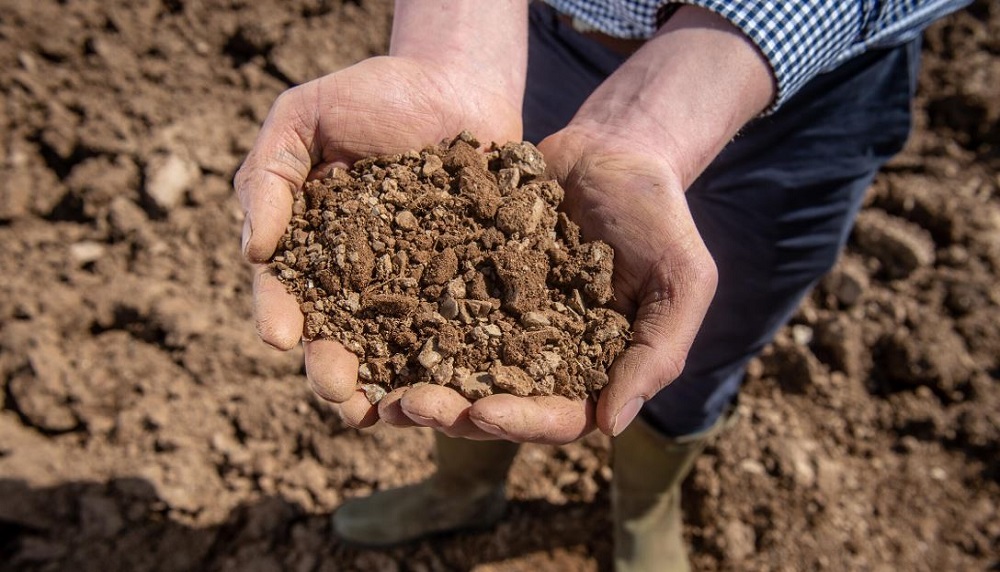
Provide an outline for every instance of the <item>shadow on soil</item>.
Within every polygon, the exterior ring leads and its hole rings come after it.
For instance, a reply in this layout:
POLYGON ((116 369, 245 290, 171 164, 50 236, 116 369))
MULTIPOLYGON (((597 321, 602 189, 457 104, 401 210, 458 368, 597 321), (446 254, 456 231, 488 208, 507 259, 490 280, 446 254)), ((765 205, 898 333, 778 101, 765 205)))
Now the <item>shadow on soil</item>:
POLYGON ((0 479, 0 572, 55 570, 102 571, 115 570, 145 571, 232 570, 250 571, 417 570, 466 570, 480 564, 502 561, 527 554, 554 551, 596 555, 601 570, 609 569, 611 545, 607 527, 594 524, 608 519, 606 494, 593 503, 553 504, 543 500, 513 501, 504 520, 491 531, 445 535, 383 551, 350 547, 332 537, 328 514, 308 514, 301 506, 274 495, 234 508, 222 524, 206 527, 190 526, 168 516, 168 509, 150 482, 137 478, 122 478, 105 482, 71 482, 47 488, 33 488, 20 480, 0 479))

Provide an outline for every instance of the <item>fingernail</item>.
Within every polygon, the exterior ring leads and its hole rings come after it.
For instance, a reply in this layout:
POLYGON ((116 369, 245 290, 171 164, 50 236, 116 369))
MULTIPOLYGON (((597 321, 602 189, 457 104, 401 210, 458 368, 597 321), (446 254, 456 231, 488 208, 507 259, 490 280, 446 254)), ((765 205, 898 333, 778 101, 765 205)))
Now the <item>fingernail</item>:
POLYGON ((242 232, 241 249, 244 256, 247 256, 249 243, 252 237, 253 231, 253 227, 249 212, 245 215, 242 232))
POLYGON ((611 429, 612 436, 617 436, 634 420, 642 407, 645 401, 642 397, 635 397, 626 403, 619 411, 615 417, 611 429))

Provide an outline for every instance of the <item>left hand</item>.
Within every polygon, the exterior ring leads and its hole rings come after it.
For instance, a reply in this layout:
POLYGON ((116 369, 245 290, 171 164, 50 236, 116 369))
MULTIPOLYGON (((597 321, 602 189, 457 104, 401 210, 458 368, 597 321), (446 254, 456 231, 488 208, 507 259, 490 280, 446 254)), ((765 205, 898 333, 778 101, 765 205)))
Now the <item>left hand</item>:
POLYGON ((467 414, 476 427, 506 440, 563 443, 584 435, 596 426, 606 434, 617 435, 633 420, 643 403, 681 374, 687 354, 715 292, 717 269, 695 226, 686 202, 681 181, 664 157, 652 155, 635 146, 625 134, 620 137, 599 127, 571 126, 543 141, 539 146, 548 161, 550 170, 567 190, 563 209, 581 227, 585 240, 602 239, 615 250, 614 306, 632 320, 633 333, 630 344, 612 365, 609 382, 596 403, 556 397, 519 398, 511 395, 494 395, 475 402, 467 414))

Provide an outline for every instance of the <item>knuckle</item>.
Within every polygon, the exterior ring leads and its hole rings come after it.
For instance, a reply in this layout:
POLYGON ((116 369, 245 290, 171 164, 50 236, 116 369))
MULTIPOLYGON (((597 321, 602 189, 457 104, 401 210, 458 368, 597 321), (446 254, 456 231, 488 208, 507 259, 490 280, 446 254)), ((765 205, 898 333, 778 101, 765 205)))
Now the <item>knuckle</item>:
POLYGON ((235 190, 241 194, 245 193, 249 176, 251 170, 252 154, 244 159, 234 174, 232 183, 235 190))
POLYGON ((313 375, 308 375, 307 371, 307 378, 309 385, 311 391, 324 400, 333 402, 337 401, 334 394, 328 384, 313 375))
POLYGON ((695 284, 702 288, 710 288, 714 291, 718 284, 719 277, 717 264, 705 249, 703 256, 699 256, 692 268, 692 279, 695 284))
POLYGON ((294 102, 297 98, 299 93, 301 90, 301 86, 294 86, 284 91, 277 96, 271 107, 270 112, 271 116, 278 116, 290 109, 294 107, 294 102))
POLYGON ((281 350, 288 350, 295 346, 296 341, 292 340, 290 336, 284 335, 280 328, 275 324, 274 320, 266 316, 262 316, 255 319, 255 328, 257 333, 261 340, 272 346, 281 350))
POLYGON ((259 318, 255 320, 255 329, 257 334, 263 341, 273 344, 274 332, 273 326, 269 320, 265 318, 259 318))
POLYGON ((657 392, 669 385, 681 375, 686 365, 686 354, 684 355, 667 355, 663 356, 663 363, 661 367, 661 377, 657 379, 658 386, 656 389, 657 392))

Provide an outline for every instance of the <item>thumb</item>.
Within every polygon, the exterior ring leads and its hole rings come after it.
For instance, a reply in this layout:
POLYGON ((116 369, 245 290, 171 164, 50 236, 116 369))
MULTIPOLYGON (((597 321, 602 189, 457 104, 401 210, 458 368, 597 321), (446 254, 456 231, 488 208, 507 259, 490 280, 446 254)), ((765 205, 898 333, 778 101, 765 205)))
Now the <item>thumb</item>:
POLYGON ((251 262, 259 263, 267 261, 273 253, 291 218, 294 192, 301 187, 310 173, 314 159, 312 151, 316 131, 315 114, 309 111, 314 103, 307 100, 310 91, 301 86, 281 94, 272 107, 251 150, 234 178, 234 186, 245 215, 242 243, 243 255, 251 262))
POLYGON ((609 383, 602 391, 598 402, 596 416, 599 429, 610 436, 617 436, 634 420, 645 402, 678 377, 683 371, 688 353, 714 294, 716 281, 716 268, 709 257, 709 263, 691 266, 691 272, 673 274, 669 286, 665 285, 646 297, 638 308, 633 325, 632 340, 624 352, 615 360, 609 372, 609 383), (677 274, 687 275, 681 280, 677 274))

